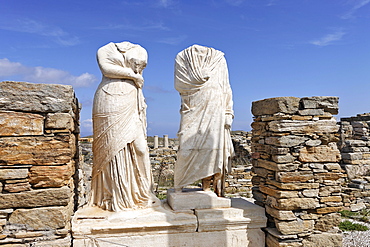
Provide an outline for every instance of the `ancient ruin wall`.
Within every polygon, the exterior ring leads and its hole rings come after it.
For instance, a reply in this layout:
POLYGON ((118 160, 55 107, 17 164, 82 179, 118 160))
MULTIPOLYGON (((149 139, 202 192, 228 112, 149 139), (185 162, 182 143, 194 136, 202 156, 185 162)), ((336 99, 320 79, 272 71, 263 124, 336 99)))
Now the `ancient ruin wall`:
POLYGON ((347 177, 345 184, 343 184, 342 194, 343 198, 344 206, 352 211, 358 211, 365 208, 370 208, 370 129, 370 114, 360 114, 355 117, 345 118, 341 118, 340 127, 340 132, 341 136, 339 146, 341 150, 342 157, 341 166, 346 171, 347 177))
POLYGON ((36 84, 6 81, 0 83, 0 224, 0 244, 17 244, 17 246, 69 246, 71 241, 70 234, 70 220, 75 205, 73 177, 78 160, 77 144, 79 129, 78 122, 79 110, 72 86, 44 84, 36 84))
POLYGON ((341 246, 341 235, 335 232, 335 227, 339 224, 340 216, 336 212, 342 209, 341 185, 343 174, 339 164, 340 158, 340 153, 337 147, 338 137, 338 126, 333 115, 338 113, 338 97, 311 97, 305 98, 281 97, 257 101, 252 103, 252 112, 255 117, 252 127, 252 156, 253 170, 256 175, 253 179, 254 189, 253 194, 257 204, 265 207, 269 219, 266 242, 267 246, 324 246, 326 242, 328 246, 341 246))

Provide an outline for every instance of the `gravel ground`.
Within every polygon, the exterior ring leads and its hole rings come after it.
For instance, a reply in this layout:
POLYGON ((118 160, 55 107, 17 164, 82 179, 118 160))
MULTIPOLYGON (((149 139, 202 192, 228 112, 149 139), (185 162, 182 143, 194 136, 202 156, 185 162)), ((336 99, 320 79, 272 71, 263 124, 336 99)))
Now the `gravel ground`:
MULTIPOLYGON (((343 232, 343 246, 341 247, 370 247, 370 230, 367 231, 347 231, 343 232)), ((354 223, 358 223, 364 225, 365 225, 370 229, 370 224, 359 221, 357 221, 350 219, 345 219, 354 223)))

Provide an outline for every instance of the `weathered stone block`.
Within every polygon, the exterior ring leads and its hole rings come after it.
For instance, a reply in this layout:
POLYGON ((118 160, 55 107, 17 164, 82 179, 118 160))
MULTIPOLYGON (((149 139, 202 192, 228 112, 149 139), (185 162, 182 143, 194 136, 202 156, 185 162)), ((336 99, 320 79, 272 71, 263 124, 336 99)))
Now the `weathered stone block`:
POLYGON ((13 193, 18 192, 27 191, 31 190, 31 186, 28 182, 25 182, 21 183, 16 183, 6 184, 4 185, 4 189, 5 191, 13 193))
POLYGON ((339 99, 338 97, 330 96, 314 96, 312 97, 305 97, 300 100, 302 106, 306 109, 311 109, 320 108, 325 110, 325 111, 335 115, 338 114, 338 110, 339 108, 338 103, 339 99))
POLYGON ((45 84, 38 84, 22 82, 4 81, 0 83, 0 109, 4 110, 34 112, 69 112, 73 108, 74 100, 74 92, 72 86, 67 85, 45 84))
POLYGON ((29 208, 33 207, 54 206, 62 206, 67 205, 70 200, 71 196, 71 189, 67 187, 61 187, 63 188, 49 189, 42 189, 29 191, 25 192, 4 194, 0 194, 0 209, 15 208, 29 208))
POLYGON ((275 224, 280 233, 287 235, 290 234, 297 234, 307 232, 312 232, 314 228, 314 220, 307 220, 287 221, 283 221, 275 220, 275 224))
POLYGON ((303 246, 300 240, 283 240, 279 241, 278 238, 273 236, 274 235, 268 234, 267 233, 266 240, 266 246, 269 247, 301 247, 303 246))
POLYGON ((298 111, 299 107, 299 103, 300 99, 295 97, 277 97, 275 98, 271 98, 258 101, 252 102, 252 114, 255 116, 267 115, 271 115, 277 113, 286 113, 290 114, 295 113, 298 111))
POLYGON ((73 135, 60 135, 53 137, 47 137, 43 136, 37 137, 14 137, 0 138, 0 152, 1 162, 8 165, 19 164, 47 165, 68 163, 71 159, 75 152, 75 140, 73 135))
POLYGON ((317 182, 321 183, 325 180, 337 180, 339 179, 344 175, 341 173, 325 172, 323 173, 316 173, 315 176, 315 182, 317 182))
POLYGON ((300 145, 304 143, 308 140, 308 138, 300 136, 288 135, 287 136, 275 137, 269 137, 265 138, 266 144, 272 145, 280 147, 292 147, 300 145))
POLYGON ((319 189, 307 189, 302 191, 302 195, 306 197, 318 197, 319 191, 319 189))
POLYGON ((342 246, 342 236, 341 234, 327 233, 322 233, 320 234, 313 234, 311 235, 307 238, 302 241, 304 247, 335 247, 342 246))
POLYGON ((283 155, 272 155, 272 160, 277 163, 291 163, 295 161, 295 157, 290 154, 287 154, 283 155))
POLYGON ((73 162, 69 162, 67 165, 55 166, 33 166, 30 170, 29 178, 29 182, 35 187, 61 187, 67 185, 70 179, 74 173, 74 166, 73 162))
POLYGON ((339 126, 337 126, 336 121, 334 118, 329 120, 311 121, 286 120, 278 121, 273 121, 269 123, 268 124, 268 128, 270 131, 277 132, 289 132, 295 134, 300 134, 323 133, 335 133, 339 130, 339 126))
POLYGON ((273 217, 279 220, 288 220, 286 221, 296 220, 297 218, 292 211, 278 210, 270 207, 266 205, 265 210, 266 208, 266 213, 267 213, 273 217))
POLYGON ((335 146, 330 146, 332 147, 322 145, 321 146, 311 147, 304 147, 300 149, 299 158, 300 161, 305 162, 339 162, 341 158, 341 155, 339 151, 335 146))
POLYGON ((343 207, 323 207, 325 208, 320 208, 316 209, 316 212, 320 214, 324 214, 337 212, 343 209, 341 208, 343 207))
POLYGON ((340 202, 342 201, 342 197, 340 196, 330 196, 326 197, 322 197, 320 198, 320 202, 324 203, 327 202, 340 202))
POLYGON ((298 196, 298 192, 296 191, 286 191, 274 189, 266 186, 260 185, 259 187, 260 191, 264 193, 274 197, 275 198, 279 199, 284 198, 297 198, 298 196))
POLYGON ((315 225, 315 229, 321 231, 325 232, 330 230, 334 228, 334 227, 338 227, 341 221, 341 217, 339 213, 332 213, 330 214, 324 215, 319 219, 316 221, 315 225))
POLYGON ((277 172, 276 175, 276 180, 279 182, 289 182, 287 183, 294 182, 306 182, 314 178, 313 172, 309 171, 298 171, 294 172, 277 172))
POLYGON ((285 183, 279 182, 272 180, 266 180, 267 184, 270 184, 275 186, 281 189, 286 190, 295 190, 310 189, 314 189, 319 188, 320 183, 285 183))
POLYGON ((41 230, 56 229, 65 227, 68 220, 68 213, 66 207, 50 207, 46 208, 21 209, 17 209, 10 215, 9 222, 12 224, 18 224, 25 225, 28 229, 37 230, 41 230))
POLYGON ((292 171, 296 170, 299 166, 298 164, 292 163, 282 164, 278 164, 274 162, 261 159, 258 159, 255 165, 256 167, 260 167, 273 171, 292 171))
MULTIPOLYGON (((318 199, 314 198, 289 198, 285 199, 274 199, 270 205, 271 206, 278 209, 284 210, 288 210, 307 209, 314 209, 320 206, 319 205, 318 199)), ((266 200, 266 202, 269 198, 269 195, 266 200)))
POLYGON ((298 113, 303 116, 315 116, 324 115, 324 110, 322 109, 306 109, 302 110, 299 110, 298 113))
POLYGON ((14 169, 8 168, 10 169, 0 169, 0 180, 15 179, 20 179, 27 178, 28 174, 28 169, 26 168, 14 169))
POLYGON ((42 135, 44 130, 44 117, 38 114, 27 113, 19 112, 4 111, 0 111, 0 136, 10 136, 33 135, 42 135))
POLYGON ((45 128, 50 129, 64 129, 68 130, 73 131, 74 125, 73 119, 71 115, 68 113, 49 113, 46 118, 45 124, 45 128))

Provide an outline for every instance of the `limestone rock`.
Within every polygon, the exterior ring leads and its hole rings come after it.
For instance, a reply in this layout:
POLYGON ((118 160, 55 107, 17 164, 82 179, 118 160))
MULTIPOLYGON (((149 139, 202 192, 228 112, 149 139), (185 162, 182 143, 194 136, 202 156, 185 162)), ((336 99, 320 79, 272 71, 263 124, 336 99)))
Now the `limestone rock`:
POLYGON ((334 146, 330 147, 322 145, 321 146, 311 147, 304 147, 300 149, 299 160, 303 162, 339 162, 341 158, 341 156, 339 150, 335 147, 334 146))
POLYGON ((278 199, 285 198, 297 198, 298 196, 298 192, 296 191, 286 191, 274 189, 266 186, 260 185, 259 187, 260 191, 264 193, 274 197, 278 199))
POLYGON ((5 191, 13 193, 18 192, 27 191, 31 190, 31 186, 28 182, 25 182, 21 183, 17 183, 5 184, 4 188, 4 192, 5 191))
POLYGON ((252 114, 255 116, 267 115, 271 115, 277 113, 286 113, 290 114, 294 113, 298 111, 300 98, 292 97, 277 97, 275 98, 271 98, 258 101, 252 102, 252 114))
POLYGON ((72 135, 59 135, 55 137, 38 136, 40 137, 14 137, 0 138, 0 152, 1 162, 9 165, 18 164, 47 165, 68 163, 71 159, 75 149, 75 141, 72 135))
POLYGON ((342 236, 341 234, 327 233, 323 233, 321 234, 313 234, 308 237, 308 238, 303 240, 303 242, 302 242, 304 247, 335 247, 342 246, 342 236))
POLYGON ((28 174, 28 170, 27 168, 19 169, 13 169, 9 168, 11 169, 0 169, 0 180, 15 179, 20 179, 27 178, 28 174))
POLYGON ((330 213, 332 214, 323 215, 320 219, 316 221, 315 225, 315 229, 321 231, 326 232, 330 230, 335 227, 339 227, 338 226, 341 221, 341 217, 340 214, 336 213, 330 213))
POLYGON ((297 146, 302 144, 309 139, 301 136, 287 135, 286 136, 276 137, 275 136, 271 137, 267 137, 265 140, 266 144, 272 145, 280 147, 292 147, 297 146))
POLYGON ((275 220, 275 222, 276 226, 279 231, 280 232, 285 235, 297 234, 305 232, 309 232, 313 231, 314 227, 314 220, 307 220, 287 221, 283 221, 275 220))
POLYGON ((71 189, 67 187, 61 187, 63 188, 49 189, 42 189, 23 192, 18 193, 0 194, 0 209, 15 208, 41 207, 44 206, 60 206, 67 205, 70 200, 71 196, 71 189))
POLYGON ((10 136, 33 135, 42 135, 44 128, 44 117, 38 114, 18 112, 4 111, 0 111, 0 136, 10 136))
POLYGON ((301 247, 303 246, 301 242, 302 241, 296 240, 287 240, 279 241, 278 238, 277 238, 270 234, 267 234, 266 239, 266 246, 271 247, 301 247))
POLYGON ((45 128, 50 129, 64 129, 72 131, 74 127, 73 120, 72 116, 68 113, 49 113, 46 118, 45 124, 45 128))
POLYGON ((314 96, 312 97, 305 97, 301 99, 301 105, 306 109, 313 109, 317 108, 324 109, 325 111, 335 115, 338 114, 338 110, 339 108, 338 103, 339 99, 338 97, 328 96, 314 96))
POLYGON ((267 204, 272 207, 283 210, 288 210, 309 209, 316 209, 319 205, 319 203, 317 199, 313 198, 297 198, 277 199, 270 196, 267 196, 266 203, 267 204))
POLYGON ((270 131, 277 132, 289 132, 295 134, 308 134, 320 132, 326 133, 327 132, 337 132, 339 128, 336 123, 336 119, 329 119, 331 120, 309 121, 288 120, 276 121, 272 121, 268 123, 268 127, 270 131))
POLYGON ((22 82, 4 81, 0 83, 0 108, 4 110, 34 112, 69 112, 73 108, 74 94, 72 86, 67 85, 45 84, 38 84, 22 82))
POLYGON ((296 220, 297 218, 292 211, 278 210, 273 208, 266 205, 266 213, 279 220, 285 220, 289 221, 292 220, 296 220))
POLYGON ((49 207, 45 208, 21 209, 17 209, 10 215, 9 222, 12 224, 19 224, 26 225, 27 229, 40 230, 56 229, 65 227, 68 219, 66 207, 49 207))
POLYGON ((56 166, 34 166, 30 169, 29 182, 35 187, 61 187, 67 185, 70 179, 74 173, 74 166, 72 162, 71 162, 66 165, 56 166))
POLYGON ((263 159, 258 159, 257 162, 256 166, 259 167, 267 169, 273 171, 293 171, 297 169, 299 165, 295 163, 278 164, 274 162, 265 160, 263 159))
POLYGON ((298 171, 294 172, 277 172, 276 175, 276 180, 279 182, 289 182, 287 183, 296 182, 306 182, 314 178, 313 172, 311 171, 298 171))

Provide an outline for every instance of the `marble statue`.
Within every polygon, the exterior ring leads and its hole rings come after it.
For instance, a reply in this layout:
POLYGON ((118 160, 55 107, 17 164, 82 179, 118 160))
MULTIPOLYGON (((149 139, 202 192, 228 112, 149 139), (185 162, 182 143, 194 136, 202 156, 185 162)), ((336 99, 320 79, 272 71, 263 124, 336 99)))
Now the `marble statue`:
POLYGON ((152 192, 152 176, 146 137, 146 105, 142 91, 144 79, 142 73, 147 63, 147 51, 139 45, 127 42, 110 43, 100 48, 97 53, 97 59, 102 75, 102 80, 94 96, 93 111, 93 131, 94 135, 93 144, 94 166, 93 164, 90 206, 97 206, 105 210, 118 211, 150 207, 159 202, 152 192))
POLYGON ((224 176, 226 171, 230 170, 230 159, 234 152, 230 134, 230 130, 233 118, 233 108, 232 93, 229 82, 227 64, 223 53, 215 49, 198 45, 194 45, 178 53, 175 62, 175 87, 181 97, 181 117, 180 128, 178 133, 179 143, 179 148, 174 177, 175 191, 180 192, 182 188, 201 179, 203 190, 209 191, 211 182, 213 179, 213 189, 218 196, 221 196, 223 192, 224 176))

